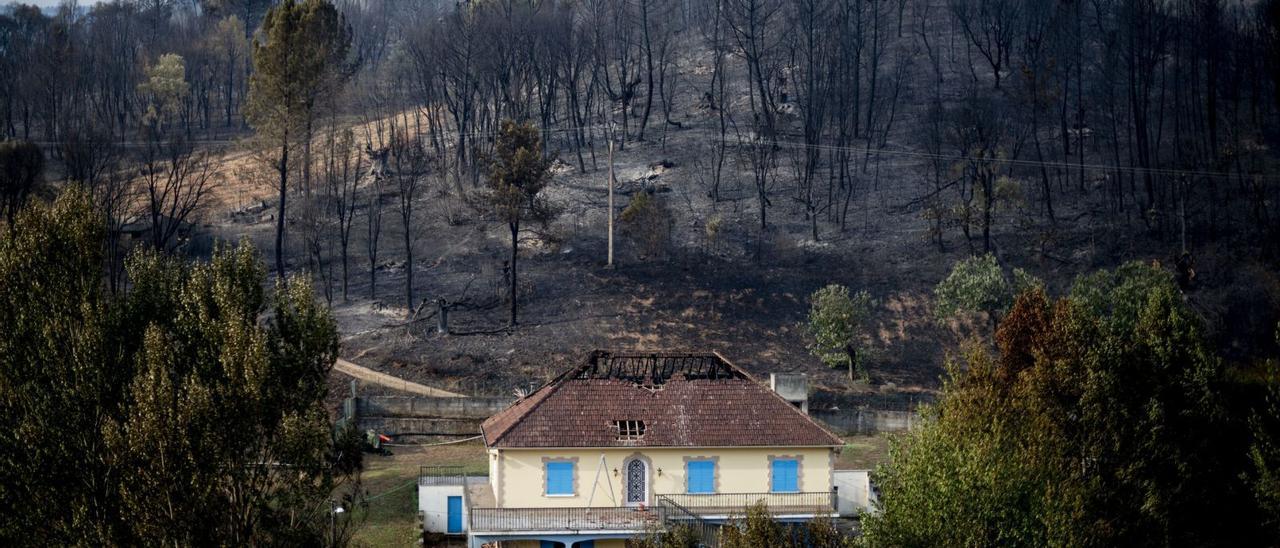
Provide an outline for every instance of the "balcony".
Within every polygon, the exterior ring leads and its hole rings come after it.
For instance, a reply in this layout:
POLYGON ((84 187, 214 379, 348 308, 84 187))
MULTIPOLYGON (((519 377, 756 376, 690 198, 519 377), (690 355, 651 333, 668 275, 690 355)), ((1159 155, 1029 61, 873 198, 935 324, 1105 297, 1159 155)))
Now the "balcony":
POLYGON ((674 494, 658 496, 658 506, 669 504, 689 513, 703 518, 712 517, 724 518, 744 516, 748 507, 760 502, 765 504, 770 514, 776 517, 797 516, 835 515, 836 509, 836 498, 834 492, 799 492, 795 493, 729 493, 707 494, 674 494))
POLYGON ((776 517, 806 517, 835 514, 835 495, 831 492, 803 492, 799 493, 743 493, 698 495, 682 494, 658 495, 655 505, 647 508, 623 507, 505 508, 470 507, 469 525, 471 531, 491 533, 505 533, 539 531, 596 531, 641 532, 660 529, 667 520, 743 517, 749 507, 763 500, 769 512, 776 517))
POLYGON ((589 531, 638 533, 657 529, 662 526, 661 508, 613 507, 517 508, 480 508, 472 507, 470 511, 469 521, 470 531, 488 533, 589 531))
POLYGON ((468 474, 466 468, 462 466, 446 466, 431 465, 427 466, 421 466, 417 482, 419 486, 465 486, 480 483, 487 483, 487 476, 468 474))

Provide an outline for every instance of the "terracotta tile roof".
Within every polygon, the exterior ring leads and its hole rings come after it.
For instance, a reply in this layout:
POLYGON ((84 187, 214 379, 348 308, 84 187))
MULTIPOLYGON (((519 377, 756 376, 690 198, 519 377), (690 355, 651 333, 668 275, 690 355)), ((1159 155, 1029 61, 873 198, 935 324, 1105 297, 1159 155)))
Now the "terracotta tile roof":
POLYGON ((844 443, 805 414, 717 354, 641 354, 619 355, 596 351, 584 365, 573 368, 484 422, 482 429, 487 446, 498 448, 544 447, 722 447, 745 446, 838 446, 844 443), (645 434, 637 440, 619 440, 615 421, 644 421, 645 434))

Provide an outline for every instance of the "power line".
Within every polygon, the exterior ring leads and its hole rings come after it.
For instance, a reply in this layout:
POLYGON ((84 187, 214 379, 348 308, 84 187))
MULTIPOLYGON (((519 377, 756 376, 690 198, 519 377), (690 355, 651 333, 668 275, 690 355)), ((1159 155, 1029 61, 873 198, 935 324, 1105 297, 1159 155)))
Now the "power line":
MULTIPOLYGON (((1219 172, 1168 168, 1061 162, 995 157, 980 158, 964 155, 955 155, 896 149, 849 146, 779 140, 755 142, 739 138, 720 137, 705 129, 685 129, 677 132, 701 134, 700 139, 705 143, 721 143, 740 146, 753 145, 770 145, 788 148, 818 150, 832 152, 841 151, 865 155, 884 156, 894 156, 930 160, 942 160, 950 162, 977 161, 1029 167, 1043 167, 1064 170, 1082 170, 1120 172, 1138 175, 1155 175, 1230 179, 1234 174, 1219 172)), ((593 124, 581 126, 538 129, 544 134, 559 134, 589 130, 618 128, 611 124, 593 124)), ((497 137, 499 130, 465 132, 445 131, 439 134, 444 137, 497 137)), ((1280 175, 1253 174, 1246 177, 1273 181, 1280 180, 1280 175)), ((898 167, 904 164, 896 164, 888 167, 898 167)))
POLYGON ((414 479, 374 496, 368 498, 363 502, 368 503, 398 491, 408 486, 416 484, 418 480, 414 479))
MULTIPOLYGON (((791 148, 804 148, 828 151, 844 151, 875 155, 891 155, 931 159, 949 160, 955 162, 973 160, 1014 165, 1057 168, 1066 170, 1080 169, 1129 172, 1139 174, 1203 177, 1230 178, 1231 174, 1227 173, 1167 168, 1145 168, 1138 166, 1122 166, 1044 161, 994 157, 988 158, 977 158, 961 155, 949 155, 915 151, 880 148, 858 147, 802 143, 790 141, 773 141, 775 145, 791 148)), ((1276 175, 1251 175, 1257 177, 1274 180, 1280 178, 1276 175)), ((738 138, 737 144, 752 144, 738 138)), ((727 138, 723 142, 731 142, 727 138)))
POLYGON ((443 442, 423 444, 395 444, 385 443, 381 445, 396 447, 429 447, 454 444, 461 443, 478 439, 482 437, 481 435, 476 435, 471 437, 443 442))

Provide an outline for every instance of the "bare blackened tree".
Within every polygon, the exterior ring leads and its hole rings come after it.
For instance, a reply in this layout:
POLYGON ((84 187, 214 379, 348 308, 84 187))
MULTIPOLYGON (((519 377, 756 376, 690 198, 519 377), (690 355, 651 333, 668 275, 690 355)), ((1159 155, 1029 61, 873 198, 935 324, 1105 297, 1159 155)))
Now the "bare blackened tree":
MULTIPOLYGON (((645 66, 646 98, 637 139, 643 140, 650 117, 654 100, 655 84, 661 97, 664 90, 671 36, 674 29, 673 19, 674 5, 668 0, 637 0, 638 12, 645 66), (655 68, 655 47, 657 50, 655 68)), ((670 123, 669 111, 664 107, 664 122, 670 123)))
POLYGON ((434 20, 423 22, 409 38, 407 45, 415 73, 415 82, 422 97, 437 97, 450 115, 456 135, 456 142, 454 146, 455 171, 459 172, 470 167, 473 161, 470 138, 475 129, 481 83, 477 71, 482 51, 481 37, 475 25, 475 18, 458 10, 434 20))
POLYGON ((124 161, 122 148, 113 138, 109 130, 95 123, 84 123, 79 128, 64 131, 60 150, 67 178, 84 186, 93 199, 95 206, 103 216, 107 231, 106 253, 108 285, 113 292, 119 289, 123 271, 123 259, 124 251, 121 240, 122 230, 132 211, 134 204, 135 183, 130 172, 121 167, 124 161))
POLYGON ((352 131, 348 129, 335 136, 330 132, 325 163, 325 179, 330 208, 335 220, 341 267, 341 284, 343 300, 348 300, 349 264, 349 249, 357 202, 356 196, 361 175, 364 170, 362 159, 355 145, 352 131))
POLYGON ((1053 203, 1053 191, 1048 169, 1045 164, 1046 158, 1040 135, 1042 120, 1052 100, 1049 93, 1053 60, 1050 56, 1051 33, 1058 25, 1057 14, 1049 4, 1032 2, 1024 8, 1023 27, 1017 47, 1020 59, 1017 83, 1014 96, 1018 102, 1034 146, 1041 183, 1041 191, 1045 214, 1050 223, 1055 222, 1053 203))
POLYGON ((786 32, 778 27, 781 19, 782 4, 777 0, 725 0, 726 23, 732 29, 738 52, 747 64, 749 79, 749 96, 755 128, 766 139, 773 141, 776 127, 776 106, 775 79, 782 63, 780 41, 786 32))
POLYGON ((393 127, 388 151, 391 170, 391 177, 395 185, 397 200, 396 204, 403 230, 403 241, 405 257, 405 293, 407 314, 412 315, 415 308, 414 291, 414 252, 415 228, 413 216, 416 204, 426 184, 431 159, 419 138, 411 136, 406 129, 393 127))
POLYGON ((175 240, 181 231, 189 227, 196 213, 203 207, 215 181, 216 169, 208 151, 196 151, 191 144, 180 138, 165 140, 157 138, 151 140, 144 151, 140 166, 140 176, 151 237, 151 246, 162 251, 172 251, 179 242, 175 240))
POLYGON ((592 156, 592 170, 596 167, 594 152, 589 136, 593 134, 592 128, 586 127, 590 120, 597 89, 598 67, 593 62, 596 55, 593 39, 594 33, 589 27, 591 21, 589 9, 585 13, 572 13, 566 44, 565 61, 562 65, 563 74, 560 79, 565 88, 566 108, 572 127, 570 132, 580 171, 586 171, 586 165, 583 153, 583 148, 589 148, 592 156))
POLYGON ((369 156, 370 164, 370 183, 366 193, 367 204, 366 209, 366 254, 369 266, 370 284, 370 300, 377 300, 377 287, 378 255, 382 228, 383 206, 383 195, 385 188, 387 149, 372 150, 367 148, 365 153, 369 156))
POLYGON ((828 117, 829 100, 837 91, 831 88, 833 43, 823 37, 834 30, 829 26, 833 5, 823 0, 800 0, 795 2, 792 27, 795 31, 789 34, 788 44, 792 61, 789 80, 797 87, 796 101, 801 121, 804 146, 795 148, 796 154, 798 199, 804 207, 805 218, 809 221, 812 238, 816 241, 819 237, 817 224, 821 195, 814 191, 815 182, 822 159, 821 147, 828 117))
POLYGON ((767 210, 770 205, 769 193, 771 188, 777 138, 776 78, 782 63, 780 41, 785 32, 778 28, 781 18, 782 4, 776 0, 726 0, 726 22, 732 31, 737 47, 737 52, 745 61, 748 71, 748 93, 753 122, 749 142, 744 148, 753 171, 753 180, 758 202, 762 246, 763 232, 767 230, 767 210))
POLYGON ((991 230, 997 191, 996 184, 1009 160, 1017 157, 1017 141, 1002 104, 997 100, 981 95, 974 94, 952 109, 948 117, 947 138, 960 157, 959 166, 969 183, 960 187, 963 212, 961 223, 968 240, 973 215, 971 205, 975 197, 981 199, 980 221, 984 253, 992 251, 991 230))
POLYGON ((729 107, 726 90, 729 75, 726 61, 729 54, 729 31, 722 7, 725 0, 715 0, 715 9, 712 15, 711 29, 704 30, 704 39, 711 49, 713 60, 709 90, 704 92, 704 102, 707 108, 716 112, 718 133, 718 137, 712 145, 713 158, 711 163, 712 173, 709 194, 714 203, 720 201, 720 186, 728 147, 729 107))
POLYGON ((1023 9, 1027 3, 1022 0, 949 0, 950 9, 965 36, 986 60, 993 74, 995 88, 1000 89, 1003 73, 1010 65, 1010 55, 1020 28, 1023 9))
POLYGON ((600 82, 603 89, 612 102, 618 104, 622 136, 617 141, 621 149, 625 149, 625 144, 629 131, 630 109, 636 94, 636 88, 642 80, 639 59, 641 55, 636 50, 636 40, 634 36, 634 15, 631 10, 629 2, 603 2, 601 21, 605 24, 596 26, 597 64, 603 77, 600 82))
POLYGON ((45 157, 37 145, 26 141, 0 141, 0 201, 8 226, 12 226, 15 216, 25 203, 43 174, 45 157))

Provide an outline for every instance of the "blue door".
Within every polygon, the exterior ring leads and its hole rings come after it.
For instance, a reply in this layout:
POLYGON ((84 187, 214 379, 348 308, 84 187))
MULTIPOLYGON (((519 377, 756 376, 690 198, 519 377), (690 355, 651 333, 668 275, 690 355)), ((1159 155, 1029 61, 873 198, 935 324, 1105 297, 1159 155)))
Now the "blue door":
POLYGON ((447 533, 454 534, 458 534, 463 532, 462 519, 462 496, 449 496, 447 502, 447 533))

